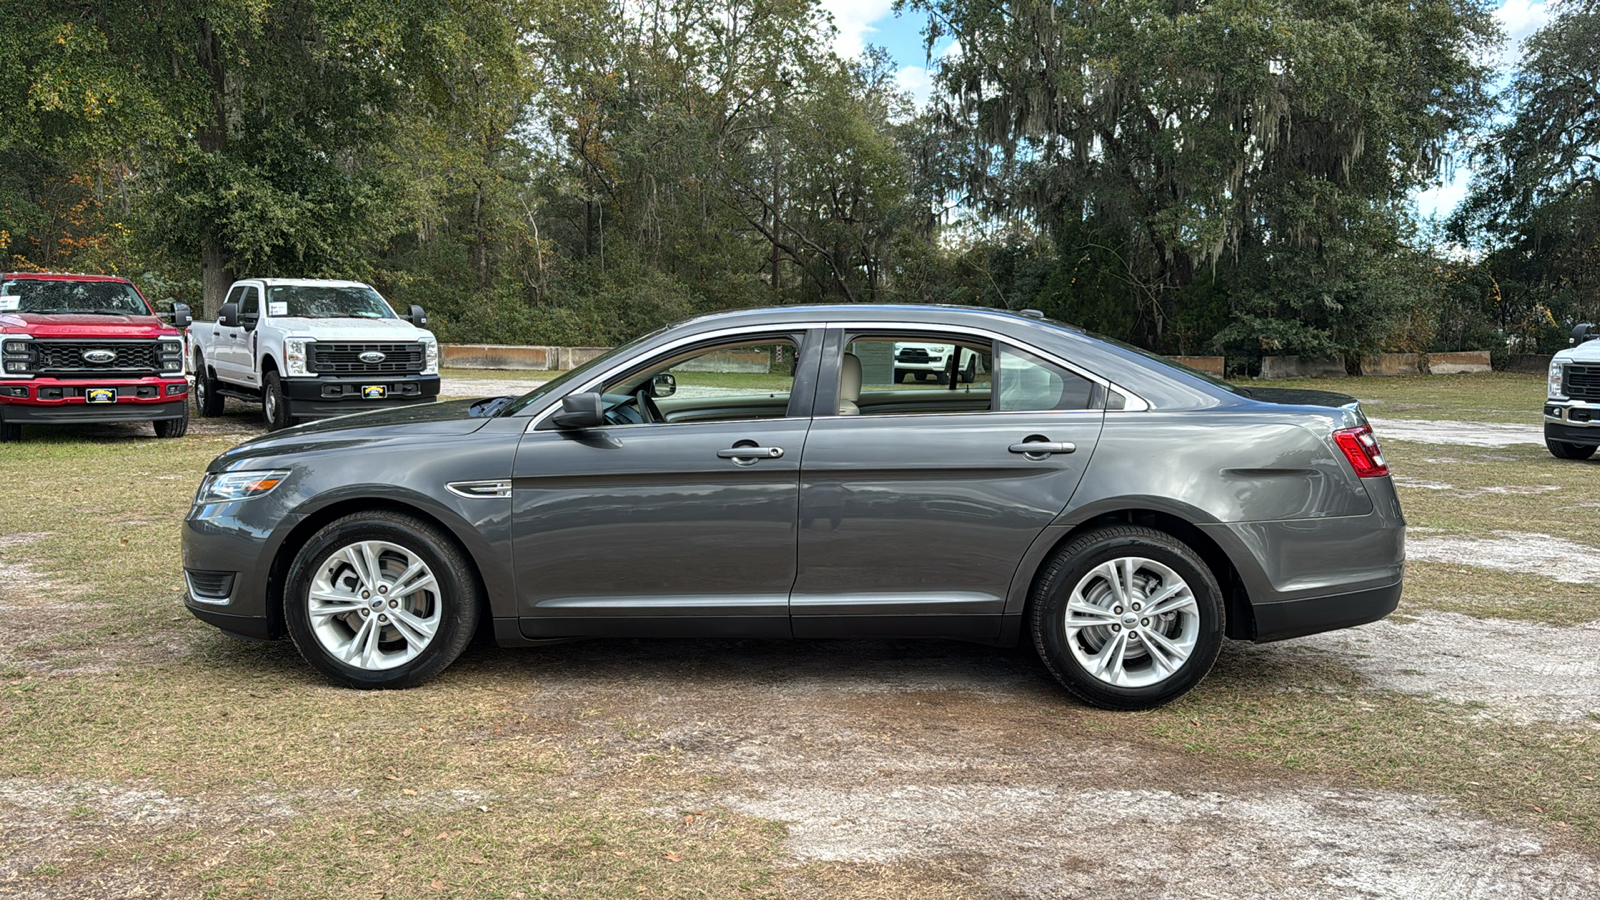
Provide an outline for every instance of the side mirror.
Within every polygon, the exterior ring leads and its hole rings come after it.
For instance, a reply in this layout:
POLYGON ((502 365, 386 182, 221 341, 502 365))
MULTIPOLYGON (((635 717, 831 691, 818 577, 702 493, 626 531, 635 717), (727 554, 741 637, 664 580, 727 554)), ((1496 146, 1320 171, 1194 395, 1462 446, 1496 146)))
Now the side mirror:
POLYGON ((421 328, 427 324, 427 317, 423 309, 420 305, 410 305, 409 320, 414 326, 421 328))
POLYGON ((1585 323, 1575 327, 1569 340, 1569 345, 1576 346, 1584 343, 1590 340, 1600 339, 1600 331, 1596 331, 1595 326, 1591 324, 1585 323))
POLYGON ((661 373, 653 377, 650 388, 652 398, 658 399, 671 397, 676 393, 677 387, 675 376, 670 373, 661 373))
POLYGON ((554 415, 551 420, 555 427, 562 429, 585 429, 606 425, 602 395, 596 392, 584 392, 570 395, 562 399, 562 410, 554 415))
POLYGON ((218 319, 218 323, 224 327, 234 328, 240 325, 238 304, 234 302, 229 302, 223 304, 219 312, 218 319))
POLYGON ((192 316, 190 308, 186 304, 180 303, 174 303, 172 307, 172 322, 175 327, 181 330, 187 328, 192 322, 192 316))

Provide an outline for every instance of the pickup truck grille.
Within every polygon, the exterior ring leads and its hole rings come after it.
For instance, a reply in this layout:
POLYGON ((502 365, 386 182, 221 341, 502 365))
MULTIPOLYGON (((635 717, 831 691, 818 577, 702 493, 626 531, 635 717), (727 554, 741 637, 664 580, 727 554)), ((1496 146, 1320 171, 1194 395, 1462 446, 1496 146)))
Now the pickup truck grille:
POLYGON ((63 378, 91 378, 111 376, 141 376, 159 373, 161 366, 161 343, 154 340, 107 340, 95 341, 38 339, 30 342, 35 354, 32 371, 37 374, 63 378), (107 353, 112 354, 112 359, 101 361, 94 359, 107 353))
POLYGON ((317 341, 311 345, 309 370, 322 374, 391 374, 420 373, 425 365, 425 352, 422 343, 354 343, 317 341), (382 360, 367 361, 360 358, 366 354, 382 354, 382 360))
POLYGON ((930 361, 930 356, 926 349, 922 348, 901 349, 897 354, 896 358, 898 362, 925 364, 930 361))
POLYGON ((1600 401, 1600 365, 1582 365, 1568 364, 1563 381, 1563 389, 1567 396, 1573 399, 1592 401, 1600 401))

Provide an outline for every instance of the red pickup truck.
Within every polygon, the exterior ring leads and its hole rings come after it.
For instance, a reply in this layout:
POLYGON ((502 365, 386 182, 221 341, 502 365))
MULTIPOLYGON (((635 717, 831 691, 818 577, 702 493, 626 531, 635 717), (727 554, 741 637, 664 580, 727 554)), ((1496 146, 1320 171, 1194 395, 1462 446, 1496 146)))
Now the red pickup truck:
POLYGON ((46 273, 0 273, 0 443, 21 440, 23 424, 53 424, 152 421, 157 438, 184 436, 188 427, 188 386, 184 373, 186 355, 182 329, 190 323, 189 309, 174 303, 173 322, 166 324, 132 283, 119 277, 46 273))

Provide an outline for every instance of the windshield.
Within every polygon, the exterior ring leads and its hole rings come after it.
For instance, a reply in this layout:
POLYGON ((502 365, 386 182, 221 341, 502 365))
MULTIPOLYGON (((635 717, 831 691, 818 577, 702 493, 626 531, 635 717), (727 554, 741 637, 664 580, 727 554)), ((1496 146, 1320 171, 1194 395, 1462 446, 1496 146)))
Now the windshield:
POLYGON ((144 301, 130 284, 115 282, 83 281, 57 281, 37 279, 17 279, 0 283, 0 312, 26 312, 48 314, 63 314, 68 313, 114 315, 153 315, 144 301))
POLYGON ((381 296, 372 288, 363 286, 292 285, 274 285, 267 288, 267 315, 277 317, 331 318, 360 318, 383 319, 396 318, 395 314, 381 296))

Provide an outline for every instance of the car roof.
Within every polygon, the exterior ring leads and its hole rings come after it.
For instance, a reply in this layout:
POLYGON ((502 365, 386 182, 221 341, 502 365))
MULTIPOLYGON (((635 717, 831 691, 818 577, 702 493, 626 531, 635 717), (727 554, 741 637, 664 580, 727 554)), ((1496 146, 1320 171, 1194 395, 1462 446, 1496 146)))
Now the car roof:
POLYGON ((77 274, 46 272, 14 272, 0 274, 0 278, 11 280, 23 279, 30 280, 63 281, 94 282, 131 283, 127 278, 116 276, 85 274, 77 274))
POLYGON ((361 282, 335 279, 289 278, 248 278, 239 280, 260 282, 268 286, 308 286, 368 288, 371 286, 361 282))

